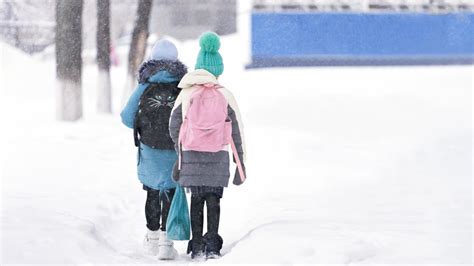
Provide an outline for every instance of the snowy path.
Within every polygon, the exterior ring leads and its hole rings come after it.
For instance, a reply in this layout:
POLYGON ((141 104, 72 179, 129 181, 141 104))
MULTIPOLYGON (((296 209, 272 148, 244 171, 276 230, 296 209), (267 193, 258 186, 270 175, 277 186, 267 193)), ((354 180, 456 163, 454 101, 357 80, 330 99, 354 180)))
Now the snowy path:
MULTIPOLYGON (((245 71, 230 68, 222 80, 235 94, 240 103, 246 126, 249 180, 244 186, 226 189, 222 203, 221 233, 225 241, 222 259, 207 263, 255 263, 422 264, 472 264, 472 240, 472 67, 402 68, 327 68, 281 69, 245 71)), ((2 110, 9 130, 4 129, 2 188, 1 239, 1 263, 156 263, 156 259, 142 255, 141 243, 144 232, 144 194, 135 176, 135 154, 130 131, 122 126, 117 116, 95 116, 91 105, 87 107, 85 119, 76 124, 54 122, 54 85, 50 77, 54 72, 51 64, 31 62, 29 66, 36 75, 20 84, 19 70, 4 68, 2 80, 2 110)), ((95 67, 85 70, 85 101, 92 105, 95 67)), ((179 262, 188 263, 185 253, 186 242, 178 242, 179 262)))

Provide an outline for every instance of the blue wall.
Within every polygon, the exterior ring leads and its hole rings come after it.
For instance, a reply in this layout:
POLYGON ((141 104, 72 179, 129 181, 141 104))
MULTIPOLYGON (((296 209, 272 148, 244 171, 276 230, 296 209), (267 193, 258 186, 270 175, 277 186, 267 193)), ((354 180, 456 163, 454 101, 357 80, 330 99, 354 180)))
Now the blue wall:
POLYGON ((305 65, 336 65, 417 64, 472 63, 474 55, 474 13, 432 14, 416 13, 278 13, 252 13, 252 66, 305 65))

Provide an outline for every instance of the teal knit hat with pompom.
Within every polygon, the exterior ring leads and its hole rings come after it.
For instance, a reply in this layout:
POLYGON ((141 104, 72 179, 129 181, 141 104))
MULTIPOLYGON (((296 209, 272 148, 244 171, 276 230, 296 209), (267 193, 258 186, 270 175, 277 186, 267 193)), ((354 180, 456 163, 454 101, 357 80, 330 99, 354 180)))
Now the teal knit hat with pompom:
POLYGON ((223 72, 224 67, 222 58, 218 51, 220 47, 220 41, 219 37, 216 33, 212 32, 206 32, 201 35, 199 42, 201 48, 198 55, 195 67, 195 69, 204 69, 211 73, 215 76, 220 76, 223 72))

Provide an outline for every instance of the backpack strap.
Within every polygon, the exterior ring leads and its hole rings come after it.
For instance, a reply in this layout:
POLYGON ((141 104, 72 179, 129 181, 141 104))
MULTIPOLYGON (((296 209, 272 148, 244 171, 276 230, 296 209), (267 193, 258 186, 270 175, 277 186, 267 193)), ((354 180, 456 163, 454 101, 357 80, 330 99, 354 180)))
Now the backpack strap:
POLYGON ((135 147, 139 147, 140 145, 140 141, 139 136, 137 123, 135 118, 134 124, 133 130, 133 134, 135 147))
POLYGON ((138 104, 137 112, 136 110, 133 126, 133 131, 134 143, 136 147, 140 148, 140 139, 138 127, 138 117, 139 111, 141 107, 146 91, 149 89, 151 84, 147 82, 148 85, 147 86, 140 96, 138 104))
POLYGON ((246 177, 244 173, 242 165, 239 157, 238 154, 235 144, 233 140, 233 138, 231 138, 231 146, 234 157, 236 162, 237 162, 237 166, 240 176, 242 182, 244 182, 246 178, 246 177))
POLYGON ((160 83, 152 82, 148 82, 149 81, 146 82, 147 86, 144 90, 139 99, 138 107, 137 111, 135 115, 133 127, 133 131, 134 143, 136 147, 140 148, 140 135, 138 125, 138 120, 139 110, 141 109, 146 93, 152 88, 153 88, 159 84, 160 83))

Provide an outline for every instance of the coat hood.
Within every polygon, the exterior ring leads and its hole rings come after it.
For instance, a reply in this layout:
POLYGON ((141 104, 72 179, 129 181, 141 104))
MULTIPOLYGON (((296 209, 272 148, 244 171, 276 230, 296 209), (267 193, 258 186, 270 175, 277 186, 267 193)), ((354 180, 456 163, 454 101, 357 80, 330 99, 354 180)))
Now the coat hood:
POLYGON ((208 84, 206 83, 218 84, 217 78, 214 75, 207 71, 203 69, 199 69, 188 73, 183 77, 178 85, 178 87, 184 89, 192 87, 193 85, 200 84, 208 84))
POLYGON ((169 60, 164 59, 160 60, 149 60, 145 62, 139 67, 138 74, 138 82, 143 83, 147 82, 149 78, 156 74, 157 72, 164 71, 168 72, 170 76, 174 77, 175 81, 179 81, 187 72, 187 67, 183 63, 178 60, 169 60))

